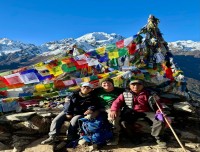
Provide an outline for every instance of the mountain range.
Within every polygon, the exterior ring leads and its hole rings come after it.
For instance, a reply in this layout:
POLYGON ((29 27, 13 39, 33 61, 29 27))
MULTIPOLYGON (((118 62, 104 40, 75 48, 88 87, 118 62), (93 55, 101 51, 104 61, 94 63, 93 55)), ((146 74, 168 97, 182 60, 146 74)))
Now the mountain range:
MULTIPOLYGON (((102 32, 92 32, 94 33, 89 33, 80 37, 75 39, 73 38, 68 38, 56 41, 53 41, 45 43, 39 46, 32 44, 28 44, 18 41, 11 40, 7 38, 1 38, 0 41, 0 72, 19 68, 24 66, 28 66, 35 63, 42 61, 48 60, 50 58, 54 56, 61 56, 65 54, 67 49, 71 49, 70 48, 73 44, 77 44, 78 46, 86 51, 89 51, 101 46, 114 43, 125 38, 125 37, 122 36, 114 33, 109 34, 102 32)), ((175 55, 193 56, 197 58, 200 58, 200 42, 195 42, 190 40, 186 40, 184 41, 168 42, 168 45, 172 53, 175 55)))

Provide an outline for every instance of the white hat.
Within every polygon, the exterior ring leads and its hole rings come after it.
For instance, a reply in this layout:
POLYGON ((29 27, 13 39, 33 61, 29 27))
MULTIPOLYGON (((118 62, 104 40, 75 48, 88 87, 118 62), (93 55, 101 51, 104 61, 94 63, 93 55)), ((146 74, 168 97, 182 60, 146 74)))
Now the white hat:
POLYGON ((82 84, 81 82, 81 87, 87 86, 91 88, 93 88, 93 85, 87 82, 83 82, 82 84))

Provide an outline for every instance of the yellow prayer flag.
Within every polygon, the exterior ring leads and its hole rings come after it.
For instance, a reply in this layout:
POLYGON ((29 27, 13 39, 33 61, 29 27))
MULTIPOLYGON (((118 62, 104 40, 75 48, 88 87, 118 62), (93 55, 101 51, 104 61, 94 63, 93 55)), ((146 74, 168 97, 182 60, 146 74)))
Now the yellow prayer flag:
POLYGON ((76 91, 80 89, 80 86, 72 86, 74 87, 69 87, 68 90, 71 91, 76 91))
POLYGON ((145 78, 143 73, 139 74, 138 74, 134 77, 137 79, 142 79, 143 80, 145 78))
POLYGON ((48 68, 48 69, 50 73, 51 74, 55 76, 59 76, 59 75, 63 74, 63 71, 61 66, 57 66, 53 68, 51 69, 52 68, 48 68))
POLYGON ((35 92, 34 91, 33 96, 43 96, 44 92, 35 92))
POLYGON ((163 75, 166 73, 164 71, 160 71, 160 75, 164 76, 163 75))
POLYGON ((47 90, 44 84, 38 84, 36 85, 35 86, 35 90, 38 92, 46 91, 47 90))
POLYGON ((175 77, 179 75, 179 74, 183 74, 183 71, 179 70, 177 70, 174 74, 173 72, 173 77, 175 77))
POLYGON ((112 78, 114 83, 114 86, 117 87, 121 87, 123 83, 123 79, 122 81, 121 77, 117 76, 117 77, 112 78))
POLYGON ((43 65, 41 66, 34 66, 35 69, 39 71, 48 70, 46 66, 47 65, 43 65))
POLYGON ((119 54, 118 51, 114 51, 112 52, 108 52, 108 55, 109 59, 119 58, 119 54))
POLYGON ((178 87, 181 86, 181 82, 178 81, 177 84, 178 87))
POLYGON ((106 47, 99 47, 101 48, 96 48, 97 53, 101 55, 103 55, 105 53, 106 47))
POLYGON ((44 63, 42 62, 40 62, 34 65, 36 67, 40 67, 44 65, 44 63))
POLYGON ((14 100, 18 100, 18 97, 11 97, 3 99, 5 103, 6 102, 13 102, 14 100))
POLYGON ((81 78, 82 80, 82 82, 90 82, 90 77, 85 77, 81 78))
POLYGON ((101 74, 97 74, 98 77, 106 78, 109 77, 109 73, 105 73, 101 74))

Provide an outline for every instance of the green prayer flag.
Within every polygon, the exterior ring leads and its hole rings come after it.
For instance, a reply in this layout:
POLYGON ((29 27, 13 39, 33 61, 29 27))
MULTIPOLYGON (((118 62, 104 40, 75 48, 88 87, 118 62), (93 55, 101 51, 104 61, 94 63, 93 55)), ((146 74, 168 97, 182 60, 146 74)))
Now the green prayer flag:
POLYGON ((75 66, 71 67, 69 67, 65 64, 62 65, 62 70, 65 72, 70 73, 68 72, 76 71, 77 70, 75 66))
POLYGON ((121 57, 128 54, 128 49, 126 48, 120 48, 119 50, 118 48, 119 57, 121 57))

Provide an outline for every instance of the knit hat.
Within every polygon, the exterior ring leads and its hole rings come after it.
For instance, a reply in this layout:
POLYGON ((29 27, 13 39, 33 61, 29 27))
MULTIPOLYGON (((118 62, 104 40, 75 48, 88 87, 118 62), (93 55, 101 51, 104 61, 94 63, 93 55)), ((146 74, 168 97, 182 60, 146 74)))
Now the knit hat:
POLYGON ((131 80, 129 84, 140 84, 144 85, 144 82, 141 80, 132 80, 132 82, 131 80))
POLYGON ((101 86, 103 82, 108 81, 112 83, 114 85, 113 79, 109 78, 105 78, 100 80, 100 84, 101 86))

